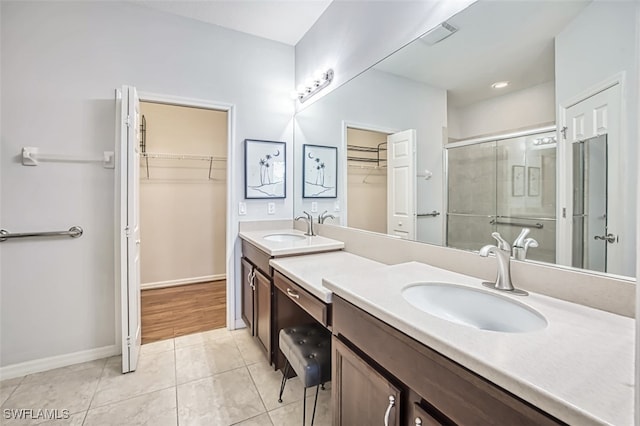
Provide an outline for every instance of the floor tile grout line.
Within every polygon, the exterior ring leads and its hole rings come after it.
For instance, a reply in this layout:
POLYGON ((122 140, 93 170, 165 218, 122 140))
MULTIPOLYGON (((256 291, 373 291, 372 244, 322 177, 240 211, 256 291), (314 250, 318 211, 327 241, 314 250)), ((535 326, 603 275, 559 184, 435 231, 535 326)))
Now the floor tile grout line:
POLYGON ((4 407, 5 405, 10 399, 13 395, 22 385, 26 377, 26 374, 24 377, 23 375, 20 381, 9 394, 7 398, 5 400, 0 407, 4 407))
MULTIPOLYGON (((124 402, 133 399, 144 396, 154 393, 166 390, 176 386, 177 385, 171 385, 161 388, 155 389, 131 396, 122 399, 116 400, 90 408, 89 410, 106 407, 107 406, 116 404, 124 402)), ((126 374, 131 374, 130 372, 126 374)))
POLYGON ((268 412, 266 405, 257 385, 250 370, 249 370, 248 366, 245 365, 245 369, 247 370, 247 374, 248 374, 250 378, 259 397, 265 411, 265 413, 269 413, 268 412))
POLYGON ((84 425, 90 409, 100 384, 105 373, 106 367, 107 369, 108 361, 109 357, 105 358, 104 359, 104 365, 103 365, 101 373, 97 382, 93 393, 86 410, 85 413, 82 423, 82 425, 84 425))
POLYGON ((196 378, 180 383, 176 382, 176 386, 180 386, 188 384, 201 380, 211 378, 215 376, 233 371, 239 370, 247 367, 243 365, 244 366, 237 367, 227 370, 214 373, 211 374, 206 376, 196 378))

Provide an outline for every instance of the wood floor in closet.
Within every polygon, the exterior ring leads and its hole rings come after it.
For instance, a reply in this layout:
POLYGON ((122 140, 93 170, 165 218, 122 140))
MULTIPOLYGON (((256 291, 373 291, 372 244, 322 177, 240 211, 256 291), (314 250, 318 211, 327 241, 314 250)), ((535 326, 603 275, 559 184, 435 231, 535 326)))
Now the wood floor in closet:
POLYGON ((141 290, 142 344, 189 334, 225 327, 226 323, 226 280, 208 282, 156 289, 141 290))

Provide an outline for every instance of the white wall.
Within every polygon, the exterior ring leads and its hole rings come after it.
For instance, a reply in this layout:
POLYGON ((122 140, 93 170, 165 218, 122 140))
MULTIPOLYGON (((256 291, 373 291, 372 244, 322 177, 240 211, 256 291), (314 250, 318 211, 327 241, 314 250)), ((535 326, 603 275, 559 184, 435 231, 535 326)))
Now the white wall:
MULTIPOLYGON (((126 3, 110 2, 2 2, 1 119, 2 123, 1 206, 2 227, 11 231, 54 230, 80 224, 86 234, 77 240, 63 239, 13 241, 1 243, 0 362, 2 366, 43 358, 116 345, 114 283, 114 171, 94 164, 45 164, 35 167, 24 167, 16 160, 23 146, 38 146, 50 152, 95 154, 114 149, 115 131, 114 89, 126 83, 137 87, 140 91, 235 104, 235 130, 230 158, 235 160, 231 183, 231 228, 227 230, 234 239, 227 260, 227 269, 233 273, 237 248, 237 205, 243 194, 243 139, 252 138, 291 141, 293 104, 289 97, 293 80, 293 47, 126 3)), ((249 201, 246 220, 266 217, 266 201, 249 201)), ((292 197, 277 201, 274 219, 291 217, 292 197)), ((292 180, 288 182, 288 194, 292 194, 292 180)), ((289 176, 293 169, 289 161, 289 176)))
MULTIPOLYGON (((442 161, 443 127, 446 127, 446 91, 374 69, 370 69, 356 79, 296 115, 295 132, 296 161, 301 157, 303 143, 338 146, 338 155, 344 162, 339 162, 338 189, 338 202, 342 208, 345 204, 345 150, 341 145, 343 141, 343 123, 359 125, 367 128, 391 133, 412 128, 417 129, 417 169, 419 173, 428 168, 434 174, 431 180, 417 179, 417 212, 442 211, 443 196, 442 191, 443 176, 442 161)), ((442 245, 442 214, 436 218, 418 219, 418 240, 442 245)), ((311 212, 311 199, 302 199, 301 188, 297 185, 295 189, 295 213, 299 214, 304 210, 311 212)), ((324 200, 318 199, 318 212, 326 210, 342 217, 341 223, 345 225, 344 212, 334 212, 334 200, 324 200)), ((302 168, 296 166, 295 175, 296 182, 301 181, 302 168)))
MULTIPOLYGON (((635 238, 637 215, 635 195, 632 188, 634 182, 638 183, 637 163, 638 147, 638 129, 636 122, 638 115, 639 47, 637 37, 640 26, 638 19, 640 3, 633 1, 612 1, 596 0, 590 5, 556 37, 556 98, 558 105, 562 104, 619 73, 624 72, 622 135, 619 170, 621 181, 624 185, 621 189, 624 215, 623 224, 625 236, 620 243, 625 245, 623 265, 635 265, 637 254, 635 238)), ((627 270, 623 275, 634 275, 633 270, 627 270)))
POLYGON ((334 82, 304 104, 309 105, 397 50, 476 1, 477 0, 417 1, 384 1, 333 1, 315 24, 295 46, 295 75, 296 87, 312 76, 315 70, 332 67, 335 72, 334 82))
POLYGON ((493 134, 525 128, 537 127, 555 122, 555 84, 551 81, 497 97, 456 108, 449 106, 448 117, 449 126, 448 131, 448 136, 457 140, 493 134))

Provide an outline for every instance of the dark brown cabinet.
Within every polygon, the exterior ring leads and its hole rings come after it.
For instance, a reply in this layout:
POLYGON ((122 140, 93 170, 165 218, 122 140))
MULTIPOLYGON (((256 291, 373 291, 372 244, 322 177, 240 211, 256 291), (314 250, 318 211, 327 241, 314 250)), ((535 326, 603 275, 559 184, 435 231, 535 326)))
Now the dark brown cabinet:
POLYGON ((385 404, 384 397, 396 396, 390 415, 395 411, 399 423, 393 423, 390 416, 389 424, 399 424, 412 426, 462 424, 503 425, 555 425, 563 423, 548 414, 410 337, 334 294, 332 311, 333 325, 333 378, 332 395, 334 406, 334 426, 349 426, 355 424, 384 424, 380 417, 380 406, 385 404), (366 410, 376 413, 374 418, 367 417, 366 410))
POLYGON ((269 362, 272 362, 272 323, 271 318, 273 291, 272 269, 269 265, 269 256, 250 244, 243 242, 243 256, 241 260, 241 269, 242 277, 241 296, 242 318, 253 336, 257 339, 269 362))
POLYGON ((255 299, 254 317, 255 323, 255 335, 262 348, 269 357, 271 357, 271 316, 272 294, 272 280, 256 269, 254 277, 255 299))
POLYGON ((241 295, 242 300, 241 307, 241 316, 252 336, 255 336, 254 320, 255 290, 253 282, 254 266, 244 258, 241 258, 241 277, 242 275, 241 295))
POLYGON ((337 338, 332 337, 332 353, 333 370, 332 385, 334 390, 333 425, 375 425, 401 426, 399 410, 402 395, 400 389, 351 350, 337 338))

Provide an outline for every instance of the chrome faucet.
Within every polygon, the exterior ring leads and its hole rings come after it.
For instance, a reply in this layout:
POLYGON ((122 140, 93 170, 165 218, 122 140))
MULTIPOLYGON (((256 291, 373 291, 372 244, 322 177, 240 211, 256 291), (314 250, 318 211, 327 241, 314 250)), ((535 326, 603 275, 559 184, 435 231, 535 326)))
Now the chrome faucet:
POLYGON ((304 211, 302 212, 306 215, 304 216, 300 216, 295 218, 296 222, 298 220, 305 220, 307 224, 307 232, 303 235, 311 236, 315 236, 314 230, 313 227, 313 217, 308 212, 304 211))
POLYGON ((320 224, 324 224, 325 220, 328 218, 335 219, 335 216, 331 214, 326 214, 329 212, 326 210, 318 216, 318 223, 320 224))
POLYGON ((514 259, 519 260, 525 260, 526 258, 527 252, 530 247, 539 247, 538 243, 535 239, 531 238, 526 238, 530 232, 530 228, 523 228, 521 232, 514 242, 512 249, 512 255, 514 259))
POLYGON ((521 290, 515 289, 512 283, 510 273, 510 261, 512 248, 508 242, 504 240, 498 232, 494 232, 490 235, 497 241, 497 246, 491 245, 482 246, 479 253, 481 257, 487 257, 490 253, 494 253, 496 257, 498 265, 497 277, 495 283, 487 282, 483 282, 482 284, 487 287, 502 291, 505 291, 520 295, 525 295, 529 294, 521 290))

